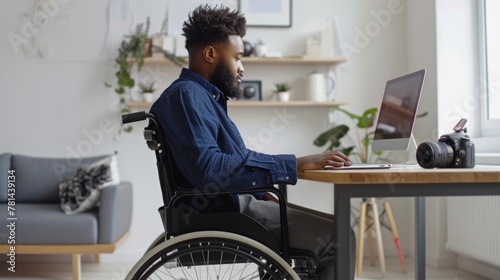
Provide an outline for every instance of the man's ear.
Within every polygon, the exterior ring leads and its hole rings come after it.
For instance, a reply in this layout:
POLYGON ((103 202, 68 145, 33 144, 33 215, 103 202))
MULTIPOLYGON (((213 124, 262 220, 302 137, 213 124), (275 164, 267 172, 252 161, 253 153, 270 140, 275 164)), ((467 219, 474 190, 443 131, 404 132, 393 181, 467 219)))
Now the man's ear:
POLYGON ((203 57, 208 63, 212 64, 216 61, 217 57, 217 53, 216 49, 212 46, 206 46, 203 50, 203 57))

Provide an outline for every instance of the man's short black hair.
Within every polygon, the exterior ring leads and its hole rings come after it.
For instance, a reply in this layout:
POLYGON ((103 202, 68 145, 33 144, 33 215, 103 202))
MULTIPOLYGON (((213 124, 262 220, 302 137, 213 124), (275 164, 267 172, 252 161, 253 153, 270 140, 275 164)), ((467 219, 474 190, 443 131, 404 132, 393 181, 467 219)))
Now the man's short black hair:
POLYGON ((188 20, 183 23, 183 34, 186 39, 185 47, 190 53, 202 47, 226 41, 230 35, 238 35, 242 38, 246 32, 246 18, 237 11, 231 11, 228 7, 222 6, 216 6, 212 8, 208 5, 200 5, 190 14, 188 20))

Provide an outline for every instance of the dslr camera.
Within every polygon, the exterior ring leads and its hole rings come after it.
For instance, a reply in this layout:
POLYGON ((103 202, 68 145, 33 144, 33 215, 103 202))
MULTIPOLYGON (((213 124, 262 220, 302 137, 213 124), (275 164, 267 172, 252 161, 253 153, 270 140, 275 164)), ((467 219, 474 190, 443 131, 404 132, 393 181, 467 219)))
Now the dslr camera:
POLYGON ((473 168, 475 165, 475 147, 466 133, 467 129, 465 127, 467 120, 462 118, 453 129, 455 133, 446 134, 439 137, 438 142, 423 142, 418 146, 416 154, 417 161, 420 166, 424 168, 473 168))

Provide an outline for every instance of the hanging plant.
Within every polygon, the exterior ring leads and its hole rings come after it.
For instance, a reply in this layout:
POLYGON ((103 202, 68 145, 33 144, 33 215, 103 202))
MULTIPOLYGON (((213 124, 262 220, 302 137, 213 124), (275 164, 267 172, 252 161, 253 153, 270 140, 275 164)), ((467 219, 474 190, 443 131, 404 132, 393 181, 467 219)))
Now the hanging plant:
MULTIPOLYGON (((115 60, 115 65, 118 69, 115 74, 116 78, 115 91, 119 96, 119 108, 120 114, 125 114, 130 112, 130 108, 126 103, 128 96, 127 96, 130 91, 135 85, 135 81, 131 75, 131 70, 134 63, 137 63, 137 70, 140 71, 144 63, 144 59, 147 55, 148 49, 148 35, 150 23, 149 17, 148 16, 146 23, 137 24, 133 34, 126 35, 118 50, 118 55, 115 60), (132 60, 129 58, 135 58, 132 60)), ((119 132, 123 131, 128 132, 132 131, 132 126, 128 125, 126 126, 122 126, 119 132)), ((113 87, 113 84, 105 83, 106 87, 113 87)))

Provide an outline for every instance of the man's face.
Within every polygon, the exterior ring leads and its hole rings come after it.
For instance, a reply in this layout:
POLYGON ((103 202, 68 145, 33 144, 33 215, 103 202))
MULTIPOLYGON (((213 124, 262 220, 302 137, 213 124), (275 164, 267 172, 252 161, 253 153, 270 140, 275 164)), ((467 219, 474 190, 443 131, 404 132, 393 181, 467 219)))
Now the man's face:
POLYGON ((243 55, 243 42, 240 36, 236 35, 230 35, 228 40, 229 41, 219 45, 217 49, 219 54, 219 61, 214 72, 210 78, 210 82, 222 91, 228 98, 237 98, 241 96, 242 92, 239 86, 242 78, 244 69, 241 62, 241 58, 243 55))

